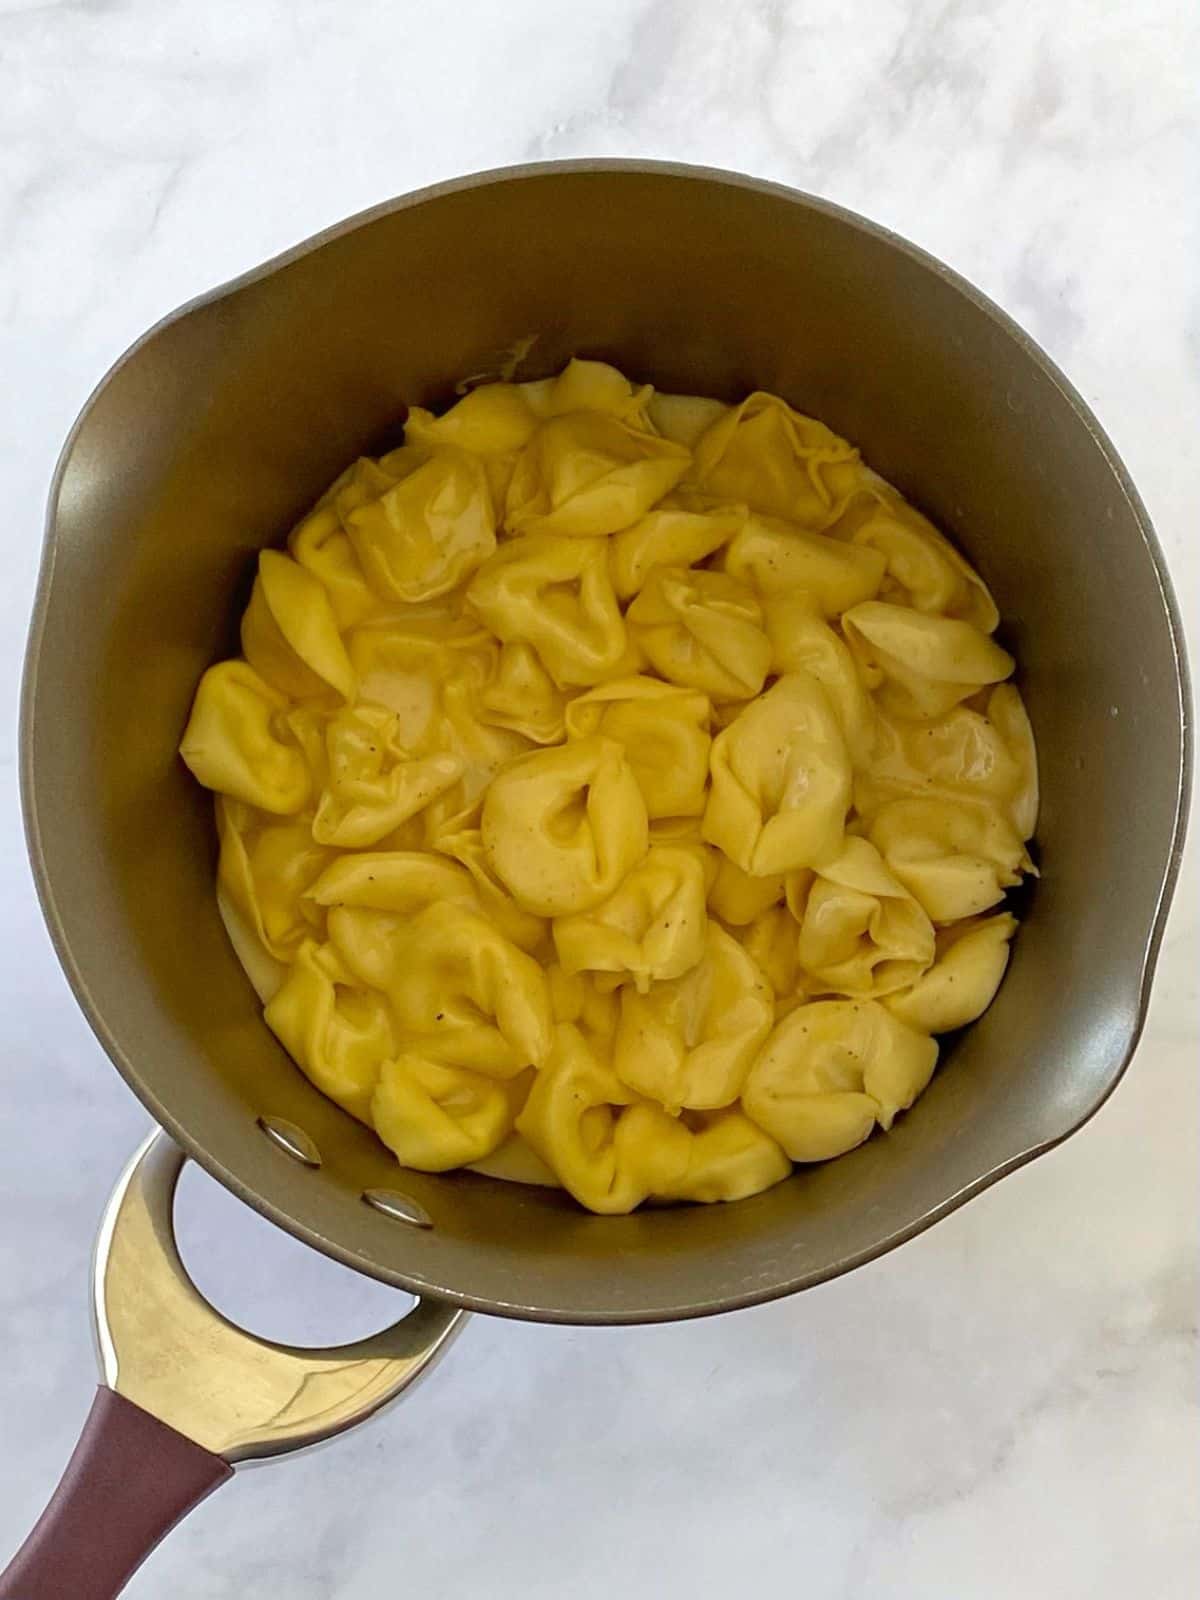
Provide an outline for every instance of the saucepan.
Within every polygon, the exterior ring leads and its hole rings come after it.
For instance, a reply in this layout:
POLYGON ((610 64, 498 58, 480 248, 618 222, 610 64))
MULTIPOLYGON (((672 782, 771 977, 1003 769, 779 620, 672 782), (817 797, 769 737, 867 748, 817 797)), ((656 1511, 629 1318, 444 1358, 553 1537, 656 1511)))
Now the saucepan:
POLYGON ((1080 1127, 1115 1087, 1135 1048, 1181 849, 1189 770, 1186 673, 1179 621, 1150 522, 1110 442, 1062 373, 1003 313, 948 269, 897 237, 826 202, 731 174, 647 163, 579 162, 488 173, 407 196, 350 220, 164 320, 119 361, 83 409, 57 468, 25 682, 22 764, 28 841, 46 919, 75 993, 106 1052, 161 1128, 122 1177, 101 1228, 94 1289, 103 1381, 80 1447, 50 1509, 0 1586, 0 1596, 107 1598, 172 1521, 242 1461, 322 1439, 379 1408, 433 1361, 470 1311, 549 1322, 634 1323, 700 1316, 787 1295, 847 1271, 898 1245, 1080 1127), (301 1076, 266 1028, 216 913, 212 811, 175 754, 196 682, 208 663, 231 651, 256 551, 277 540, 349 459, 393 443, 407 404, 445 405, 458 382, 553 373, 573 354, 603 358, 664 389, 730 398, 764 387, 828 422, 964 547, 995 593, 1036 733, 1041 768, 1040 875, 995 1005, 951 1047, 916 1112, 851 1154, 732 1206, 659 1208, 616 1219, 585 1214, 563 1193, 464 1175, 410 1173, 301 1076), (172 1239, 171 1194, 185 1155, 273 1221, 328 1255, 418 1298, 393 1329, 340 1351, 297 1350, 251 1339, 207 1306, 185 1275, 172 1239))

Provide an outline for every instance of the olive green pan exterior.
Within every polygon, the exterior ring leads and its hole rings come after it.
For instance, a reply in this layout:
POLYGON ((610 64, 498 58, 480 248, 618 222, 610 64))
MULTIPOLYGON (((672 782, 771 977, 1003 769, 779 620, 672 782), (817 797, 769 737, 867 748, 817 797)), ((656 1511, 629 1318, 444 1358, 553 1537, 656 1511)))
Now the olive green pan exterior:
POLYGON ((615 1323, 695 1316, 765 1300, 832 1278, 898 1244, 1082 1125, 1119 1081, 1137 1041, 1182 839, 1188 785, 1187 686, 1180 627, 1155 536, 1114 450, 1080 398, 1039 348, 979 293, 918 249, 836 207, 772 185, 702 169, 586 161, 484 174, 405 197, 351 220, 169 317, 125 355, 92 396, 66 445, 54 483, 23 696, 22 777, 30 853, 50 931, 79 1002, 112 1061, 155 1118, 217 1179, 301 1239, 377 1279, 482 1311, 549 1321, 615 1323), (995 593, 1037 736, 1041 774, 1040 868, 1006 981, 988 1014, 951 1046, 917 1110, 855 1152, 736 1205, 650 1209, 622 1219, 589 1216, 564 1194, 464 1175, 403 1172, 374 1137, 310 1087, 268 1031, 216 913, 212 807, 175 754, 197 680, 208 663, 233 650, 253 564, 354 455, 395 442, 406 404, 444 405, 460 378, 512 372, 546 376, 573 354, 604 358, 661 389, 734 397, 765 387, 832 425, 964 547, 995 593), (261 1131, 259 1117, 283 1118, 309 1136, 320 1164, 297 1162, 261 1131), (432 1225, 414 1227, 363 1202, 375 1188, 401 1191, 432 1225))

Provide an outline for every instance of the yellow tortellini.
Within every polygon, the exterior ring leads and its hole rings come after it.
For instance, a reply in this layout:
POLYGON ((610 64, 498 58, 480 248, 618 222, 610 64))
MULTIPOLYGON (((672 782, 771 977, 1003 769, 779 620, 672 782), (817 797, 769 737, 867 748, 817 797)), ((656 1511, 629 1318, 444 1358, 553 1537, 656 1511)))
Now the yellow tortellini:
POLYGON ((638 784, 650 819, 698 816, 704 809, 711 749, 709 700, 703 693, 671 685, 654 678, 637 676, 602 685, 575 698, 566 711, 566 731, 573 740, 600 734, 621 744, 638 784))
POLYGON ((537 427, 538 417, 517 385, 492 384, 472 390, 440 417, 420 407, 411 407, 405 424, 405 441, 428 449, 447 444, 475 456, 483 466, 496 512, 502 511, 517 458, 537 427))
POLYGON ((511 1083, 498 1081, 469 1070, 405 1051, 384 1063, 371 1101, 371 1120, 379 1136, 402 1164, 433 1173, 476 1163, 495 1152, 511 1133, 522 1098, 511 1083))
POLYGON ((747 517, 746 507, 725 505, 696 495, 674 495, 611 539, 609 548, 610 572, 617 599, 627 602, 639 593, 654 567, 688 568, 713 554, 739 531, 747 517))
POLYGON ((1007 968, 1011 942, 1017 927, 1016 919, 1006 912, 991 916, 964 920, 938 931, 935 963, 909 987, 894 993, 886 999, 887 1009, 912 1028, 929 1033, 946 1033, 963 1027, 976 1020, 989 1007, 1007 968))
POLYGON ((768 981, 736 940, 714 923, 707 924, 701 961, 681 976, 654 984, 644 993, 629 987, 624 988, 612 1062, 619 1078, 631 1088, 673 1110, 682 1108, 713 1109, 732 1104, 737 1098, 751 1060, 770 1028, 774 1015, 768 981))
POLYGON ((1036 828, 1039 805, 1039 779, 1033 730, 1021 696, 1013 683, 1001 683, 988 696, 986 708, 987 719, 1002 741, 1013 775, 1010 789, 1006 797, 1008 814, 1020 838, 1025 842, 1032 838, 1036 828))
POLYGON ((450 788, 461 775, 464 766, 458 756, 445 750, 423 754, 409 750, 397 739, 398 715, 379 706, 361 703, 335 713, 326 727, 327 784, 320 796, 312 826, 313 837, 321 844, 355 849, 376 844, 450 788))
POLYGON ((770 644, 762 629, 762 609, 751 587, 724 573, 676 567, 655 567, 628 609, 627 620, 634 641, 665 680, 705 692, 714 699, 743 700, 760 692, 770 664, 770 644))
POLYGON ((671 1116, 659 1105, 631 1094, 570 1025, 562 1025, 550 1066, 537 1075, 516 1127, 579 1202, 600 1214, 626 1213, 647 1198, 712 1202, 746 1197, 780 1180, 791 1169, 787 1158, 770 1135, 736 1110, 720 1110, 695 1117, 671 1116))
POLYGON ((734 1201, 760 1192, 789 1175, 792 1163, 778 1143, 735 1106, 719 1110, 684 1113, 679 1120, 691 1136, 686 1148, 686 1165, 659 1198, 707 1203, 734 1201))
POLYGON ((775 395, 757 391, 717 420, 695 445, 694 480, 710 493, 745 503, 756 511, 791 520, 818 532, 833 522, 863 475, 857 451, 820 422, 797 412, 775 395))
POLYGON ((806 997, 805 977, 799 964, 797 924, 787 904, 774 904, 761 911, 747 923, 732 930, 747 953, 768 980, 775 995, 775 1010, 777 1018, 806 997))
POLYGON ((1039 788, 1034 738, 986 584, 951 543, 824 424, 759 391, 738 404, 640 387, 607 363, 575 358, 556 376, 477 383, 441 413, 411 406, 399 448, 351 463, 277 549, 262 550, 241 629, 242 655, 203 674, 179 750, 196 777, 217 794, 218 909, 277 1038, 316 1086, 371 1129, 405 1167, 562 1188, 589 1210, 610 1215, 650 1204, 737 1201, 885 1130, 923 1092, 938 1059, 937 1037, 971 1024, 989 1005, 1004 976, 1017 923, 1003 900, 1032 865, 1039 788))
POLYGON ((930 718, 942 715, 980 689, 1009 677, 1014 667, 1013 658, 989 637, 965 621, 923 613, 887 602, 873 601, 855 606, 842 617, 847 640, 860 661, 868 686, 877 690, 881 708, 902 717, 930 718))
POLYGON ((605 362, 573 357, 557 376, 513 385, 538 420, 579 412, 594 412, 614 416, 642 426, 646 425, 654 392, 651 385, 634 386, 619 370, 605 362))
POLYGON ((778 1142, 795 1162, 813 1162, 833 1158, 861 1144, 876 1124, 888 1129, 898 1112, 908 1108, 927 1085, 936 1063, 937 1045, 932 1038, 905 1025, 877 1001, 819 1000, 795 1008, 778 1024, 751 1067, 742 1092, 742 1105, 747 1115, 778 1142))
POLYGON ((516 534, 605 537, 628 527, 677 484, 692 462, 687 449, 616 416, 599 411, 578 411, 552 417, 540 425, 518 459, 506 493, 506 526, 516 534))
POLYGON ((877 594, 885 571, 885 559, 879 551, 815 533, 780 519, 752 515, 722 553, 724 571, 753 584, 763 595, 788 594, 808 596, 823 616, 835 617, 877 594))
POLYGON ((568 973, 557 961, 546 967, 554 1022, 573 1024, 596 1053, 606 1060, 611 1056, 611 1048, 619 1017, 620 1001, 618 986, 601 983, 596 974, 587 972, 568 973))
POLYGON ((358 506, 367 503, 378 491, 384 477, 378 463, 364 457, 347 468, 288 536, 288 548, 295 561, 319 580, 328 595, 339 629, 346 630, 380 609, 382 603, 369 584, 346 530, 345 517, 358 506))
POLYGON ((1037 817, 1038 781, 1032 731, 1018 692, 1009 682, 990 691, 984 713, 961 704, 938 720, 914 721, 880 714, 876 717, 874 758, 855 777, 855 807, 868 822, 888 801, 904 797, 962 799, 989 802, 1000 809, 1023 841, 1032 836, 1037 817))
POLYGON ((483 843, 482 831, 478 826, 443 832, 435 841, 434 848, 460 863, 471 877, 481 909, 503 935, 523 950, 532 953, 543 943, 547 928, 545 919, 521 908, 492 868, 483 843))
POLYGON ((748 873, 764 875, 815 865, 831 858, 841 846, 850 799, 851 771, 843 734, 826 693, 811 673, 799 672, 783 675, 762 697, 752 702, 714 741, 711 766, 712 786, 703 824, 703 836, 748 873))
POLYGON ((448 686, 463 681, 479 690, 494 672, 500 646, 474 619, 456 615, 444 604, 428 608, 415 608, 358 625, 347 633, 349 657, 358 680, 360 701, 385 708, 397 716, 396 734, 409 749, 433 747, 441 735, 448 686))
POLYGON ((590 909, 612 894, 648 849, 648 822, 645 802, 621 745, 599 735, 527 755, 509 765, 492 783, 484 801, 481 828, 484 849, 491 866, 521 907, 540 916, 559 916, 590 909))
POLYGON ((901 799, 884 806, 873 821, 870 836, 895 876, 909 889, 935 923, 947 924, 976 914, 1000 902, 1006 889, 1015 886, 1030 865, 1021 840, 997 808, 984 804, 940 799, 901 799))
POLYGON ((312 793, 312 780, 308 766, 282 714, 287 710, 287 698, 269 685, 244 661, 231 660, 210 667, 201 679, 179 750, 196 779, 210 789, 272 814, 287 815, 301 811, 312 793))
POLYGON ((317 908, 348 907, 393 913, 407 919, 438 902, 455 903, 478 910, 478 895, 470 874, 460 865, 423 851, 396 850, 362 851, 330 857, 331 852, 321 852, 328 864, 311 878, 305 895, 317 908))
POLYGON ((934 929, 926 913, 911 894, 891 875, 874 845, 864 838, 846 835, 841 852, 810 875, 812 879, 802 894, 789 893, 789 903, 800 922, 796 959, 823 990, 854 997, 878 997, 910 985, 929 969, 934 957, 934 929))
POLYGON ((551 1061, 536 1077, 516 1125, 525 1141, 557 1175, 567 1190, 585 1207, 600 1214, 624 1214, 669 1184, 686 1166, 677 1144, 684 1127, 659 1107, 635 1099, 571 1024, 559 1024, 551 1061))
POLYGON ((677 978, 698 965, 704 953, 706 926, 704 867, 697 853, 681 846, 651 845, 641 862, 630 871, 613 894, 591 910, 557 918, 553 926, 554 942, 563 971, 567 976, 584 971, 618 974, 632 979, 640 993, 648 993, 652 982, 677 978))
POLYGON ((878 714, 850 650, 834 627, 824 619, 809 594, 804 591, 785 591, 770 595, 765 602, 765 625, 772 652, 771 670, 780 676, 799 671, 808 672, 821 684, 835 709, 853 766, 859 771, 873 766, 878 742, 878 714))
POLYGON ((416 603, 443 595, 463 581, 495 548, 495 516, 487 477, 478 456, 449 444, 428 449, 414 445, 392 453, 377 496, 345 514, 345 530, 370 585, 385 600, 416 603))
POLYGON ((518 731, 488 721, 480 703, 481 693, 468 674, 448 681, 443 690, 444 718, 440 738, 445 747, 462 765, 459 779, 427 808, 425 816, 425 842, 434 849, 441 834, 475 825, 480 815, 484 793, 497 773, 510 762, 530 749, 532 742, 518 731))
POLYGON ((652 391, 645 405, 645 410, 653 426, 664 436, 693 449, 699 441, 729 409, 723 402, 707 397, 652 391))
POLYGON ((378 991, 358 986, 333 948, 307 940, 300 948, 284 983, 264 1008, 264 1017, 272 1031, 316 1086, 350 1113, 366 1123, 371 1121, 371 1103, 383 1064, 395 1051, 395 1031, 387 1001, 378 991))
POLYGON ((467 590, 467 602, 497 637, 506 642, 525 641, 536 651, 553 681, 560 688, 589 686, 635 669, 624 622, 610 581, 605 548, 601 542, 540 534, 515 538, 505 543, 475 576, 467 590))
POLYGON ((225 898, 275 961, 286 963, 293 960, 302 942, 320 935, 324 919, 322 907, 311 896, 312 888, 333 854, 314 840, 308 819, 280 819, 257 811, 241 802, 218 795, 217 822, 220 845, 218 885, 225 898))
POLYGON ((858 520, 850 536, 854 544, 878 551, 887 562, 880 597, 923 612, 965 621, 985 633, 994 632, 1000 617, 988 588, 959 553, 928 521, 880 482, 880 496, 871 500, 865 515, 858 520))
POLYGON ((786 879, 783 873, 755 875, 745 870, 721 852, 709 899, 710 908, 726 924, 737 927, 750 924, 764 912, 783 900, 786 879))
POLYGON ((494 676, 478 693, 476 710, 480 721, 512 730, 538 744, 557 744, 565 737, 565 697, 553 681, 532 645, 520 638, 501 645, 494 676))
POLYGON ((508 1078, 544 1061, 550 1046, 551 1016, 549 989, 541 965, 502 936, 477 910, 441 900, 413 916, 379 914, 348 906, 329 912, 329 938, 345 968, 363 984, 386 994, 401 1042, 413 1053, 499 1078, 508 1078))
POLYGON ((295 699, 334 692, 343 702, 354 699, 356 680, 329 596, 319 580, 297 562, 274 550, 264 550, 259 556, 259 571, 242 624, 241 641, 245 658, 265 680, 295 699))

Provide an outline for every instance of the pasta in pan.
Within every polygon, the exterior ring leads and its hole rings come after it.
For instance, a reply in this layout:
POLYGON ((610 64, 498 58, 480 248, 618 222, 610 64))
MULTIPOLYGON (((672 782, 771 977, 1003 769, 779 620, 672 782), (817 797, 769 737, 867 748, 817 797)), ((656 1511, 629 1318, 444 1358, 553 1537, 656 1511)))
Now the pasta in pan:
POLYGON ((317 1088, 374 1131, 401 1164, 436 1173, 467 1166, 499 1178, 560 1187, 590 1211, 620 1214, 645 1203, 737 1201, 887 1131, 930 1083, 941 1037, 984 1013, 1005 975, 1017 923, 1004 901, 1029 872, 1038 801, 1036 746, 987 586, 957 549, 829 428, 764 392, 733 406, 702 397, 656 393, 600 361, 573 360, 553 379, 476 387, 443 413, 412 407, 400 449, 350 465, 278 549, 263 550, 241 629, 242 655, 204 673, 179 749, 195 777, 217 795, 218 905, 275 1036, 317 1088))

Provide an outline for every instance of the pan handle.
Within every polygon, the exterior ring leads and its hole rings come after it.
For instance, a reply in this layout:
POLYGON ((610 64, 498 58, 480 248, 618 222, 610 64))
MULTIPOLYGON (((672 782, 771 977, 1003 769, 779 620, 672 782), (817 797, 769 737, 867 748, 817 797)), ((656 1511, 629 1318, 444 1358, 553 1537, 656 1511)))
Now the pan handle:
POLYGON ((230 1476, 233 1470, 228 1463, 101 1384, 65 1472, 40 1519, 0 1580, 2 1600, 113 1600, 143 1560, 182 1517, 230 1476))
POLYGON ((398 1396, 445 1351, 467 1316, 437 1301, 421 1300, 397 1323, 366 1339, 328 1350, 293 1347, 254 1337, 224 1318, 199 1294, 179 1256, 173 1229, 174 1194, 185 1156, 164 1133, 155 1131, 137 1152, 116 1185, 101 1222, 93 1267, 93 1315, 103 1381, 65 1473, 36 1527, 0 1578, 0 1600, 112 1600, 167 1531, 231 1475, 236 1463, 295 1451, 328 1439, 372 1415, 398 1396))

